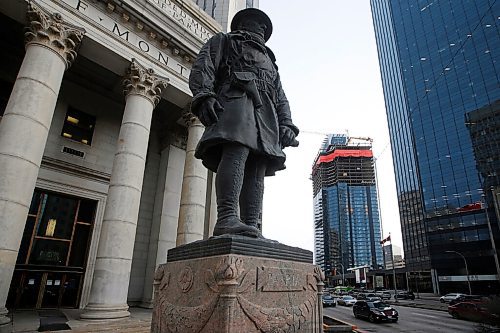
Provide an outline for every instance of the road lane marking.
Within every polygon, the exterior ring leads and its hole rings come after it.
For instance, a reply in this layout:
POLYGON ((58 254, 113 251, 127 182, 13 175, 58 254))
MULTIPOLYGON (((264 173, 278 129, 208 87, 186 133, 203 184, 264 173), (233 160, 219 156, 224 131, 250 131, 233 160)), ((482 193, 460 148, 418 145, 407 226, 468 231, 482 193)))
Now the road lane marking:
POLYGON ((424 314, 418 313, 412 313, 415 315, 426 317, 433 318, 437 318, 436 316, 424 314))

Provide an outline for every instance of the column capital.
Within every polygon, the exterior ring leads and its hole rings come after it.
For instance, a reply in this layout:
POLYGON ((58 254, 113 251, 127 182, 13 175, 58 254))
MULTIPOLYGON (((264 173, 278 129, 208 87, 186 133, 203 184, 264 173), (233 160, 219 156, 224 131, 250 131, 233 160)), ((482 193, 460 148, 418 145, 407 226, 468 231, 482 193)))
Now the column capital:
POLYGON ((185 124, 189 127, 197 125, 203 126, 199 120, 196 115, 194 115, 191 111, 191 103, 189 103, 182 111, 182 117, 185 124))
POLYGON ((66 68, 69 68, 77 56, 77 51, 85 33, 84 29, 63 21, 61 14, 57 13, 49 13, 46 10, 30 1, 28 5, 28 9, 26 14, 28 25, 25 34, 25 45, 36 44, 44 46, 54 51, 59 54, 66 64, 66 68))
POLYGON ((132 59, 131 65, 128 69, 123 81, 124 91, 125 96, 132 94, 140 95, 149 99, 154 106, 158 104, 162 90, 167 87, 169 80, 156 74, 152 68, 146 68, 138 63, 135 59, 132 59))

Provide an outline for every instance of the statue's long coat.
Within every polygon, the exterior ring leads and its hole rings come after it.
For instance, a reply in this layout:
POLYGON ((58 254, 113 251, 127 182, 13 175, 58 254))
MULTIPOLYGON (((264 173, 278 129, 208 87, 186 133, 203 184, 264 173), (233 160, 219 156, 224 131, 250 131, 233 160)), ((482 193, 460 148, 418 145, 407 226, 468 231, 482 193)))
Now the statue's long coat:
POLYGON ((215 35, 203 46, 192 68, 189 80, 190 89, 193 93, 192 111, 195 115, 199 115, 199 106, 204 99, 210 96, 216 97, 225 110, 218 113, 219 121, 207 127, 197 147, 195 157, 202 159, 204 165, 209 169, 216 172, 220 161, 223 144, 229 142, 237 142, 250 148, 252 153, 264 156, 267 161, 267 168, 266 175, 272 175, 278 170, 284 169, 285 155, 279 141, 279 126, 286 126, 293 130, 297 136, 299 131, 296 126, 292 123, 288 101, 283 91, 274 56, 270 49, 250 34, 243 31, 237 31, 226 34, 220 33, 215 35), (257 98, 244 88, 244 85, 257 87, 258 91, 257 98), (263 106, 259 106, 256 102, 259 98, 263 106))

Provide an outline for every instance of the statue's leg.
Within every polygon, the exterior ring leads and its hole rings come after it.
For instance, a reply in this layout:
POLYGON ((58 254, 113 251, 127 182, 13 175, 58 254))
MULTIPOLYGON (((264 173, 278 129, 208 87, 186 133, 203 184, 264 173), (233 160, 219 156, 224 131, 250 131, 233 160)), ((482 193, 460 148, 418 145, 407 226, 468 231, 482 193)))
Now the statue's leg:
POLYGON ((262 157, 249 155, 251 156, 247 160, 240 199, 240 212, 242 221, 247 225, 257 229, 261 232, 262 209, 264 189, 264 180, 266 169, 266 165, 265 161, 262 157))
POLYGON ((224 144, 221 160, 218 167, 215 182, 217 201, 217 221, 212 235, 216 236, 224 234, 235 234, 253 237, 258 237, 258 233, 255 229, 248 226, 241 222, 238 212, 238 201, 241 192, 246 163, 249 153, 249 149, 242 145, 234 143, 224 144))

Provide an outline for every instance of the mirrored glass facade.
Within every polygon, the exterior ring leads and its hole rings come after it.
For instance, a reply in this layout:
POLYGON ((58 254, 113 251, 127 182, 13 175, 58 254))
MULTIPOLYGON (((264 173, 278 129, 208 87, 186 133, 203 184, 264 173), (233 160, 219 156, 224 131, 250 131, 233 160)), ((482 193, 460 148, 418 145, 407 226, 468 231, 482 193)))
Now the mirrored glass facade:
POLYGON ((498 289, 497 264, 494 259, 494 247, 491 236, 495 237, 498 245, 498 210, 493 202, 498 191, 498 174, 500 150, 498 103, 500 98, 499 73, 499 55, 500 49, 499 26, 500 2, 484 0, 418 1, 410 0, 371 0, 372 10, 395 170, 406 263, 410 271, 434 269, 435 291, 444 292, 466 287, 466 274, 478 276, 475 284, 476 292, 493 292, 498 289), (468 259, 468 274, 462 258, 454 252, 446 251, 457 251, 468 259), (481 144, 481 137, 489 137, 489 144, 481 144), (481 133, 480 126, 488 129, 481 133), (488 229, 488 219, 492 228, 488 229))
POLYGON ((325 141, 315 162, 312 174, 314 193, 315 233, 315 254, 316 262, 325 272, 327 277, 341 274, 343 268, 346 274, 348 268, 365 266, 375 269, 383 267, 383 256, 380 244, 381 236, 377 191, 376 187, 373 156, 371 150, 371 141, 362 140, 356 143, 347 136, 329 136, 325 141))

